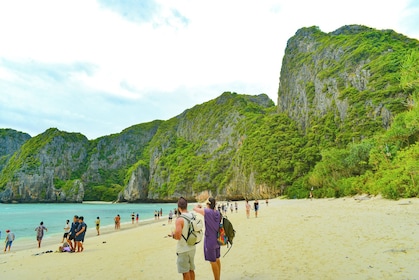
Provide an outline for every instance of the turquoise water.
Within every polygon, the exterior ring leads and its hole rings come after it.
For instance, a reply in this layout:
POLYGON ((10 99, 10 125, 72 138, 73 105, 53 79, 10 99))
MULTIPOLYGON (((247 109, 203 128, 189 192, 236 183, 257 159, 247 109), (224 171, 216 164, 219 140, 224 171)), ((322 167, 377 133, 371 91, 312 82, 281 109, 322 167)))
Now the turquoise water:
POLYGON ((48 230, 48 235, 57 234, 62 234, 65 223, 68 218, 71 222, 74 215, 84 216, 84 220, 90 229, 94 229, 96 217, 99 216, 101 220, 101 226, 114 225, 114 218, 118 213, 121 217, 121 224, 131 222, 131 216, 132 212, 139 214, 140 220, 154 219, 154 211, 163 209, 163 216, 167 216, 169 211, 177 207, 175 203, 153 204, 116 204, 96 203, 62 204, 0 204, 0 223, 1 239, 5 239, 6 230, 9 229, 15 233, 16 239, 25 238, 35 238, 35 233, 34 229, 43 221, 48 230))

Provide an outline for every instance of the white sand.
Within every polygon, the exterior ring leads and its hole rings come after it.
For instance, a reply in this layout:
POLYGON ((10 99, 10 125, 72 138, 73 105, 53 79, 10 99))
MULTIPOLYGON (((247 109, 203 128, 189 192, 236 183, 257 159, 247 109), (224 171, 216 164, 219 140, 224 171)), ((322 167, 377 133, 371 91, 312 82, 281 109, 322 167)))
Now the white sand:
MULTIPOLYGON (((239 202, 239 213, 228 214, 237 232, 233 247, 226 257, 221 258, 222 271, 221 279, 419 279, 419 199, 392 201, 376 198, 365 200, 356 200, 352 198, 339 199, 303 200, 271 200, 268 207, 261 200, 259 218, 255 219, 253 210, 250 219, 246 219, 243 202, 239 202)), ((36 249, 36 241, 33 242, 33 249, 20 249, 16 241, 11 253, 0 254, 0 279, 75 279, 81 277, 85 279, 182 279, 176 268, 175 240, 165 237, 175 225, 168 225, 165 219, 158 222, 140 226, 122 225, 129 229, 116 232, 112 229, 99 236, 95 236, 95 228, 89 228, 89 235, 85 243, 85 251, 81 253, 47 253, 34 256, 34 254, 58 248, 60 239, 54 244, 46 244, 40 249, 36 249)), ((212 279, 212 272, 209 263, 204 261, 202 243, 198 245, 195 258, 196 268, 196 279, 212 279)), ((227 250, 223 246, 222 255, 227 250)))

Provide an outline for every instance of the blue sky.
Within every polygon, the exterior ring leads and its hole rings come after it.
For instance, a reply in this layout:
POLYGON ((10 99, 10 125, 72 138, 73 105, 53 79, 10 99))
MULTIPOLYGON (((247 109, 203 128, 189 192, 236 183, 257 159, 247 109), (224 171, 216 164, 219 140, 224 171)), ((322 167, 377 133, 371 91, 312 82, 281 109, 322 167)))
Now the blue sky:
POLYGON ((276 102, 280 67, 287 41, 299 28, 317 25, 323 32, 330 32, 346 24, 360 24, 379 29, 392 29, 409 37, 419 39, 419 1, 397 0, 354 0, 350 1, 312 0, 234 0, 228 1, 172 0, 74 0, 70 1, 44 0, 0 1, 0 128, 12 128, 34 136, 52 127, 71 132, 79 132, 91 139, 121 131, 129 126, 158 119, 167 120, 196 105, 217 97, 225 91, 232 91, 243 94, 254 94, 266 93, 276 102))

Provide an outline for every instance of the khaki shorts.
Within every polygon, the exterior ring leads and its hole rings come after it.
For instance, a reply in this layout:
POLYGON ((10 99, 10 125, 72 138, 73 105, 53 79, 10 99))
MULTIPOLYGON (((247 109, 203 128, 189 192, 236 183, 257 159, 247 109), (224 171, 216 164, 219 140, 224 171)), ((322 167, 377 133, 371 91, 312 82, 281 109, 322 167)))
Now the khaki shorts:
POLYGON ((181 273, 185 273, 191 270, 195 270, 194 258, 195 254, 195 245, 193 250, 182 253, 177 253, 177 264, 178 272, 181 273))

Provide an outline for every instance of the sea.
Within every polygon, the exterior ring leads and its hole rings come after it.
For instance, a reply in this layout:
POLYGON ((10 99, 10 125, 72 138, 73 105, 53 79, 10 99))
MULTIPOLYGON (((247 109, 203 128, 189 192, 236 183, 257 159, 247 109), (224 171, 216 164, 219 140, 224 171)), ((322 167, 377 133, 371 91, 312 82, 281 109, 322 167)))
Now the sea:
POLYGON ((100 217, 102 227, 114 225, 114 217, 119 214, 121 218, 121 224, 131 222, 131 213, 139 214, 140 223, 144 221, 154 219, 154 210, 163 211, 163 217, 167 216, 170 210, 177 208, 177 204, 173 203, 158 203, 154 204, 148 203, 111 203, 89 202, 86 203, 44 204, 4 204, 0 203, 0 229, 1 233, 0 240, 5 238, 7 229, 11 230, 16 236, 16 240, 23 239, 34 239, 36 235, 35 228, 43 221, 45 226, 48 230, 46 237, 55 235, 62 234, 67 218, 71 223, 74 215, 84 216, 84 220, 90 230, 94 230, 96 218, 100 217))

